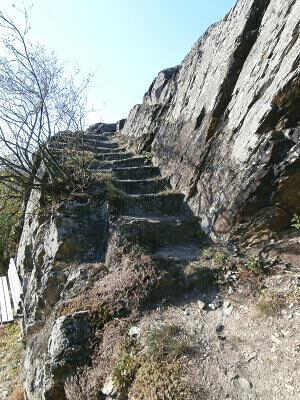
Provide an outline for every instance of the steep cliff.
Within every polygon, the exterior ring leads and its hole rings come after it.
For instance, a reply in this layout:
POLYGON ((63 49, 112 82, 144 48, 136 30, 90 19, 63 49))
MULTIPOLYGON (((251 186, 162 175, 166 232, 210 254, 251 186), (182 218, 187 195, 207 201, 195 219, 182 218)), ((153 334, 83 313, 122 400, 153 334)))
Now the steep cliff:
POLYGON ((248 232, 265 233, 264 239, 268 240, 275 233, 287 227, 292 215, 300 211, 300 192, 294 189, 299 185, 300 81, 299 73, 300 47, 300 0, 240 0, 221 22, 214 24, 195 44, 190 52, 179 66, 160 72, 145 95, 143 104, 135 106, 130 113, 122 133, 130 138, 137 151, 152 150, 155 164, 161 167, 165 175, 170 175, 172 186, 184 193, 193 212, 202 218, 202 226, 213 238, 226 240, 237 237, 245 239, 241 232, 248 232))

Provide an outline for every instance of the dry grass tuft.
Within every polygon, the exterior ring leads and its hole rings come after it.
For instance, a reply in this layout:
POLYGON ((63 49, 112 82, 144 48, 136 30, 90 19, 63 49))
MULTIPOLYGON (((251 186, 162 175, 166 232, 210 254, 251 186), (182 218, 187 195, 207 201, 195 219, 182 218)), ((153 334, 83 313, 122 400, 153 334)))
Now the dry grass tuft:
POLYGON ((260 315, 265 316, 274 316, 280 313, 282 309, 286 306, 286 298, 284 294, 282 293, 277 293, 273 292, 275 293, 267 293, 262 295, 259 300, 257 304, 257 309, 260 315))
POLYGON ((296 305, 300 305, 300 287, 294 287, 296 288, 289 289, 286 294, 285 296, 287 301, 287 303, 291 304, 292 303, 296 305))
POLYGON ((188 352, 189 348, 189 344, 187 338, 183 338, 181 334, 181 329, 173 324, 167 324, 159 327, 155 327, 151 329, 148 333, 146 337, 146 346, 147 352, 150 357, 155 360, 175 360, 183 355, 188 352))
POLYGON ((16 387, 11 395, 10 394, 9 400, 25 400, 24 391, 21 387, 16 387))
POLYGON ((115 349, 120 349, 121 347, 129 327, 129 321, 125 320, 117 319, 107 323, 101 333, 102 341, 99 347, 94 353, 91 367, 87 367, 77 372, 77 375, 68 378, 65 384, 65 392, 67 400, 79 400, 83 399, 96 400, 103 397, 101 391, 106 378, 106 377, 110 375, 115 364, 115 360, 119 356, 115 349))
POLYGON ((155 265, 150 256, 137 255, 135 260, 125 256, 115 270, 109 273, 102 279, 90 290, 78 296, 63 304, 59 311, 61 315, 66 315, 83 310, 87 310, 93 313, 98 313, 104 322, 110 320, 112 316, 122 316, 126 315, 132 311, 140 308, 151 295, 153 290, 157 287, 159 278, 155 265))
POLYGON ((137 372, 136 377, 130 389, 128 399, 133 400, 185 400, 200 399, 198 394, 196 398, 192 390, 184 381, 182 375, 182 367, 180 362, 165 362, 149 361, 143 363, 137 372))

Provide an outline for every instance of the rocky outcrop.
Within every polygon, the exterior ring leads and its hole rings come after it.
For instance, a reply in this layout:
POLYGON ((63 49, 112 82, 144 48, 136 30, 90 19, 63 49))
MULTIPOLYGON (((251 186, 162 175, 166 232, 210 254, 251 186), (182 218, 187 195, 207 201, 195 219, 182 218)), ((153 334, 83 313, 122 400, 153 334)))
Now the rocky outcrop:
MULTIPOLYGON (((300 73, 298 64, 300 59, 300 0, 240 0, 222 21, 214 25, 200 38, 180 65, 160 72, 144 97, 143 104, 134 107, 125 124, 97 124, 77 135, 67 131, 56 136, 50 143, 49 149, 60 155, 73 140, 72 151, 87 152, 87 174, 90 180, 84 193, 64 192, 63 198, 49 203, 39 191, 33 189, 28 200, 16 262, 23 284, 23 335, 25 344, 24 389, 28 400, 42 399, 103 398, 106 382, 111 382, 115 344, 122 344, 131 321, 136 321, 153 306, 153 302, 195 287, 200 291, 214 281, 210 270, 201 268, 199 243, 205 240, 198 223, 215 239, 227 241, 237 239, 249 245, 265 242, 289 224, 291 216, 300 211, 300 193, 296 189, 300 179, 300 115, 297 111, 300 104, 300 73)), ((135 371, 120 392, 120 398, 129 391, 140 365, 134 365, 135 371)), ((126 357, 121 356, 122 364, 127 371, 126 357)))
MULTIPOLYGON (((109 134, 90 133, 89 129, 86 133, 79 132, 79 142, 73 133, 66 132, 51 142, 55 152, 67 151, 69 143, 73 149, 76 142, 81 155, 83 148, 91 159, 85 174, 91 174, 85 192, 65 194, 49 204, 39 190, 33 190, 28 200, 24 221, 24 225, 17 256, 17 267, 23 282, 23 335, 26 345, 24 387, 28 400, 40 399, 61 400, 74 397, 66 397, 65 386, 69 379, 80 376, 97 357, 93 356, 101 341, 105 324, 115 319, 128 318, 161 297, 191 286, 193 282, 187 283, 178 265, 196 259, 199 253, 199 221, 192 214, 185 202, 182 194, 171 191, 168 180, 161 177, 159 168, 153 166, 146 156, 138 157, 128 152, 125 145, 109 134)), ((93 399, 99 397, 108 372, 100 365, 101 371, 93 388, 93 378, 89 375, 85 392, 93 399)))
POLYGON ((298 109, 300 104, 300 27, 299 22, 300 0, 240 0, 222 21, 211 26, 195 44, 190 52, 179 66, 160 72, 145 95, 143 104, 135 106, 131 111, 122 133, 130 138, 132 146, 139 152, 152 150, 154 163, 162 168, 163 174, 170 176, 173 187, 184 193, 193 212, 202 218, 202 226, 214 239, 227 240, 237 237, 245 239, 242 231, 260 230, 267 233, 267 240, 288 225, 293 214, 300 211, 300 192, 294 190, 300 180, 299 157, 300 151, 299 144, 300 120, 298 109))

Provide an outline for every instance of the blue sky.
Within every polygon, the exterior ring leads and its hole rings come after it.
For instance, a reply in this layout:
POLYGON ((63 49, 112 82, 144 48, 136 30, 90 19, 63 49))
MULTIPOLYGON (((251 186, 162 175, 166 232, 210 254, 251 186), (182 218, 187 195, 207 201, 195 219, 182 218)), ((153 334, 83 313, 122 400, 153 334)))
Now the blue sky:
MULTIPOLYGON (((161 0, 35 0, 31 15, 32 37, 55 51, 59 57, 68 64, 76 64, 85 72, 95 72, 94 83, 90 93, 90 103, 97 111, 90 116, 90 122, 106 121, 110 122, 127 116, 130 108, 141 101, 145 92, 159 71, 180 63, 194 43, 209 26, 223 17, 235 3, 235 0, 161 0)), ((1 0, 1 4, 10 5, 19 1, 1 0)))

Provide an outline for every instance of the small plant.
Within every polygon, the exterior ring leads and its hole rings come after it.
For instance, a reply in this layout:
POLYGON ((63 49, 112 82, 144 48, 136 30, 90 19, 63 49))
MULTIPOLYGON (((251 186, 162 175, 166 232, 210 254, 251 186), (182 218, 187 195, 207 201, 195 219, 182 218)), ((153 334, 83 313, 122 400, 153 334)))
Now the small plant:
POLYGON ((227 259, 227 255, 223 252, 219 251, 214 254, 213 259, 216 264, 221 265, 225 263, 227 259))
POLYGON ((119 349, 119 353, 114 364, 112 378, 113 382, 119 393, 123 395, 127 393, 130 386, 134 380, 137 371, 140 365, 138 359, 135 355, 130 352, 130 348, 129 343, 124 342, 119 349))
POLYGON ((292 223, 291 226, 295 228, 296 230, 300 231, 300 216, 296 214, 294 214, 292 220, 291 219, 292 223))
POLYGON ((266 293, 261 296, 257 304, 257 308, 259 312, 261 315, 270 316, 274 316, 280 313, 280 312, 284 307, 286 304, 286 299, 284 294, 282 293, 266 293))
POLYGON ((212 258, 214 253, 212 248, 205 248, 202 252, 202 256, 207 259, 208 259, 212 258))
POLYGON ((118 211, 123 207, 126 194, 121 190, 115 187, 115 186, 111 181, 107 181, 106 184, 106 194, 109 201, 113 208, 114 207, 118 211))
POLYGON ((289 289, 287 293, 286 294, 286 298, 288 303, 294 303, 298 305, 300 305, 300 287, 294 287, 296 288, 289 289))
POLYGON ((187 352, 188 348, 188 343, 180 337, 178 337, 180 333, 180 329, 176 326, 172 324, 167 324, 160 327, 156 327, 150 330, 146 338, 146 346, 147 352, 153 359, 158 360, 175 360, 187 352))
POLYGON ((144 153, 143 151, 143 155, 150 163, 152 160, 153 156, 154 155, 150 152, 145 151, 144 153))
POLYGON ((133 244, 129 244, 128 247, 128 252, 131 258, 132 257, 134 259, 147 255, 150 253, 150 248, 135 243, 133 244))
POLYGON ((200 229, 196 231, 195 235, 198 241, 199 240, 201 243, 206 237, 206 236, 205 232, 200 229))
POLYGON ((257 275, 264 272, 265 270, 263 262, 257 257, 252 257, 249 257, 245 265, 246 269, 257 275))

